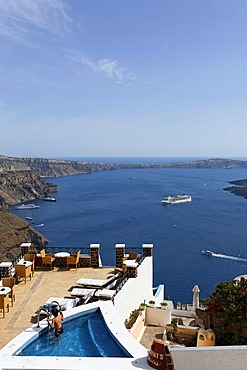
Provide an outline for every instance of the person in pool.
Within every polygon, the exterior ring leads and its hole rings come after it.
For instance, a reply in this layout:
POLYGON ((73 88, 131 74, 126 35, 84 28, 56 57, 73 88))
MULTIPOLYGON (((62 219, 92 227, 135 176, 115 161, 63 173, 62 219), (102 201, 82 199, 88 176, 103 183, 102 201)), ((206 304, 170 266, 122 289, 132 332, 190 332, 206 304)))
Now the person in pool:
POLYGON ((62 322, 64 318, 63 319, 63 314, 60 310, 60 313, 57 308, 55 308, 51 310, 51 312, 54 317, 52 320, 47 319, 48 323, 49 326, 53 328, 54 326, 55 328, 55 336, 59 339, 60 339, 60 335, 63 333, 63 329, 62 322))

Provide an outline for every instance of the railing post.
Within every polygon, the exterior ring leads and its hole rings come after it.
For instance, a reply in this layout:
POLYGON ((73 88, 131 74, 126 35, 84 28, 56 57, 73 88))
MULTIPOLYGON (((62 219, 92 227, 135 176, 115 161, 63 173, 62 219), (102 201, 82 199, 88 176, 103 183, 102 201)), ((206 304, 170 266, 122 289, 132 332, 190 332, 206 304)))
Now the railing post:
POLYGON ((12 262, 1 262, 0 265, 0 270, 1 278, 6 277, 11 277, 12 275, 11 273, 13 265, 12 266, 12 262))
POLYGON ((131 278, 136 278, 138 274, 138 263, 133 261, 134 260, 128 260, 130 261, 125 261, 126 267, 127 265, 127 269, 128 277, 131 278))
POLYGON ((25 242, 20 245, 22 255, 23 255, 27 253, 28 253, 32 246, 32 243, 29 242, 25 242))
POLYGON ((125 244, 117 244, 115 245, 116 253, 116 268, 122 268, 123 260, 125 253, 125 244))
POLYGON ((146 257, 151 257, 153 254, 153 244, 142 244, 143 255, 146 257))
POLYGON ((91 267, 92 267, 96 268, 99 267, 99 250, 100 244, 90 244, 91 263, 91 267))

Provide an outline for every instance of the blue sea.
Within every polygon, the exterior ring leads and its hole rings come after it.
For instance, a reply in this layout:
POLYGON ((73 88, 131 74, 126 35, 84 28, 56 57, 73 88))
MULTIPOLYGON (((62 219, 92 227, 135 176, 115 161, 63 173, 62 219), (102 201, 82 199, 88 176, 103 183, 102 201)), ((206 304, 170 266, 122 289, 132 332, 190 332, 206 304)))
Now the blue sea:
MULTIPOLYGON (((230 280, 239 275, 247 273, 247 236, 246 232, 247 218, 247 200, 223 190, 230 180, 242 179, 247 177, 246 169, 126 169, 122 170, 97 172, 90 174, 69 176, 57 178, 49 178, 45 181, 57 184, 56 203, 38 200, 34 202, 42 206, 33 212, 36 222, 45 224, 37 230, 50 240, 50 245, 63 248, 88 246, 92 243, 99 243, 101 256, 103 265, 110 266, 115 264, 115 243, 124 243, 128 246, 140 246, 144 243, 152 243, 154 258, 154 286, 165 284, 165 294, 175 302, 192 303, 193 287, 198 283, 200 290, 200 297, 208 297, 218 282, 230 280), (165 196, 189 193, 192 197, 192 202, 174 205, 162 205, 161 201, 165 196), (208 257, 201 254, 201 250, 210 250, 218 254, 223 254, 227 258, 208 257), (231 256, 240 257, 244 261, 231 259, 231 256)), ((91 158, 85 160, 116 163, 157 163, 179 161, 183 158, 91 158)), ((12 210, 16 214, 25 219, 26 215, 24 211, 12 210)))

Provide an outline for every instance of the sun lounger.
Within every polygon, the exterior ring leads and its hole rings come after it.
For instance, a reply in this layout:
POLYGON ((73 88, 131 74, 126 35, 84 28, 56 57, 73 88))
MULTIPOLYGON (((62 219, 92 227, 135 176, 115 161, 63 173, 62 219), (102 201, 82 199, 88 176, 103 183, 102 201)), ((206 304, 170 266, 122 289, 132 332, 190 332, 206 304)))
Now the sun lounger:
POLYGON ((96 289, 77 288, 73 288, 71 292, 70 293, 72 297, 85 297, 92 293, 95 293, 96 291, 96 289))
POLYGON ((88 279, 82 278, 77 281, 77 284, 82 286, 85 287, 95 288, 102 289, 109 286, 112 283, 118 278, 120 274, 119 273, 107 279, 88 279))
POLYGON ((82 297, 86 299, 90 294, 90 298, 95 297, 100 299, 104 298, 107 299, 111 299, 116 293, 116 291, 115 290, 107 289, 98 289, 100 290, 93 289, 77 288, 73 288, 71 292, 71 296, 74 297, 82 297))
POLYGON ((116 290, 104 289, 97 291, 95 294, 96 297, 103 298, 111 299, 116 294, 116 290))

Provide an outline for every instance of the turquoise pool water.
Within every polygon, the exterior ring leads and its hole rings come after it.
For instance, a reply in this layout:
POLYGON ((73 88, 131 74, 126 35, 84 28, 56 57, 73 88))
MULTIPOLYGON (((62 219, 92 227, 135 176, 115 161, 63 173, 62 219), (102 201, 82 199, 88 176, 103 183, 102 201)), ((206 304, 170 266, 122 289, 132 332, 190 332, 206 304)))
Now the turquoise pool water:
POLYGON ((79 357, 132 357, 112 335, 107 326, 101 313, 100 309, 97 309, 84 312, 76 315, 71 318, 66 318, 63 325, 64 331, 60 340, 56 340, 53 330, 46 328, 41 331, 39 337, 17 350, 14 355, 23 356, 46 356, 79 357))

